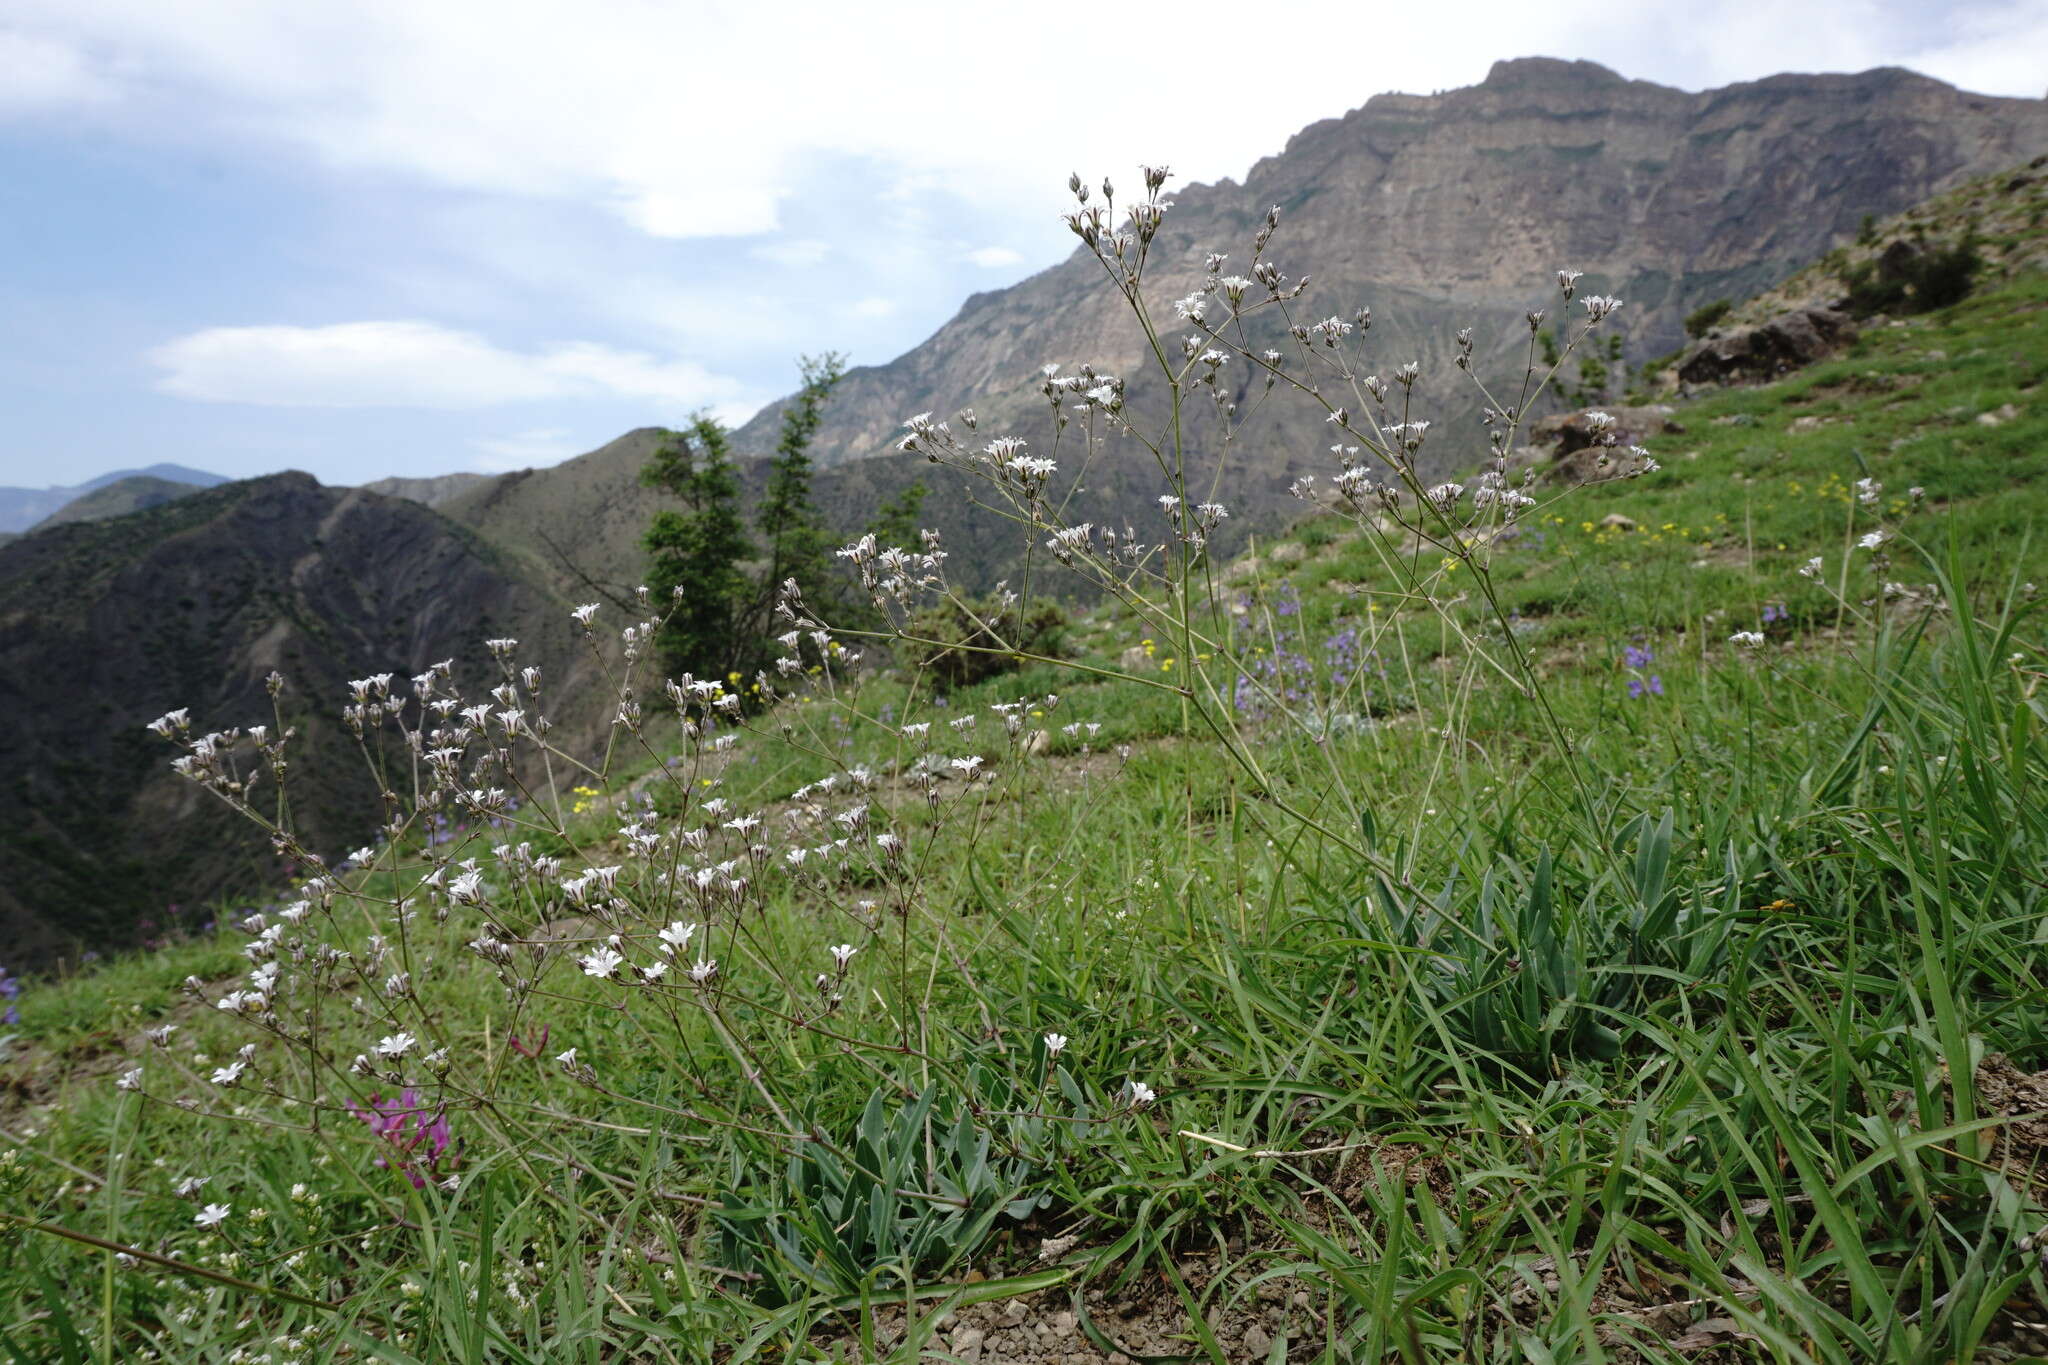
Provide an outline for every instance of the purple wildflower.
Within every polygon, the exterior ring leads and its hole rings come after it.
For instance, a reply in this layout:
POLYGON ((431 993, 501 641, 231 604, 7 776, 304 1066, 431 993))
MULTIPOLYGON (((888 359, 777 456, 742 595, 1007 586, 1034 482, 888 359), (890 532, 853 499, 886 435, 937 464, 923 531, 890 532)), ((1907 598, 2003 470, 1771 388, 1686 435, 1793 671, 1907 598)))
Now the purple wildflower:
POLYGON ((18 999, 21 988, 20 981, 0 965, 0 999, 5 999, 8 1003, 4 1012, 0 1014, 0 1025, 12 1026, 20 1023, 18 1007, 14 1002, 18 999))
POLYGON ((1663 688, 1659 674, 1643 672, 1654 662, 1654 651, 1645 644, 1632 643, 1625 646, 1623 660, 1625 666, 1631 674, 1626 683, 1628 695, 1631 699, 1640 699, 1646 696, 1663 696, 1663 688))
MULTIPOLYGON (((422 1105, 416 1090, 407 1087, 398 1097, 385 1099, 373 1092, 367 1109, 351 1105, 350 1112, 365 1122, 375 1134, 399 1149, 394 1165, 417 1188, 424 1188, 428 1180, 416 1166, 423 1167, 428 1174, 435 1173, 452 1140, 445 1109, 428 1110, 422 1105)), ((395 1161, 381 1155, 373 1163, 380 1168, 391 1168, 395 1161)))

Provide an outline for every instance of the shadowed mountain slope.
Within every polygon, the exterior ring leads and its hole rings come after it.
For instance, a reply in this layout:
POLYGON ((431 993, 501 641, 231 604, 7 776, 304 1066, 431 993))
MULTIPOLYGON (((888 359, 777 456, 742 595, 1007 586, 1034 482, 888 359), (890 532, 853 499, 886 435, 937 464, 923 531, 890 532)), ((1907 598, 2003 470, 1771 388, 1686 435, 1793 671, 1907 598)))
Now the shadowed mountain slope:
MULTIPOLYGON (((541 663, 557 685, 576 681, 582 657, 561 603, 515 571, 507 557, 420 505, 354 490, 324 488, 306 474, 286 473, 205 491, 128 517, 58 526, 0 548, 0 829, 0 960, 15 963, 131 938, 139 919, 161 913, 172 886, 181 901, 264 884, 276 871, 262 833, 168 769, 176 750, 143 728, 159 714, 184 706, 202 731, 272 721, 264 680, 274 668, 286 676, 285 721, 299 728, 289 781, 293 804, 330 860, 367 841, 377 825, 376 793, 339 717, 348 679, 387 669, 405 678, 452 654, 472 698, 487 678, 484 638, 525 634, 527 661, 541 663)), ((565 738, 601 733, 601 720, 564 716, 565 738)))

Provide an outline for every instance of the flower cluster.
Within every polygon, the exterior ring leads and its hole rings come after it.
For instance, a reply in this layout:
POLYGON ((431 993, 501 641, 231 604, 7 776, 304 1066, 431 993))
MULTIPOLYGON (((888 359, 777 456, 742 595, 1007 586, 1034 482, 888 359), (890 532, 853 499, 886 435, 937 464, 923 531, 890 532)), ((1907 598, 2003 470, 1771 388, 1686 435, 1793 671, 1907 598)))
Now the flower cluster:
POLYGON ((429 1180, 438 1176, 453 1186, 452 1168, 458 1159, 451 1152, 451 1132, 445 1109, 424 1104, 417 1090, 408 1088, 387 1099, 373 1092, 365 1106, 350 1106, 350 1112, 367 1125, 371 1132, 394 1150, 374 1159, 377 1168, 395 1168, 417 1188, 425 1188, 429 1180))

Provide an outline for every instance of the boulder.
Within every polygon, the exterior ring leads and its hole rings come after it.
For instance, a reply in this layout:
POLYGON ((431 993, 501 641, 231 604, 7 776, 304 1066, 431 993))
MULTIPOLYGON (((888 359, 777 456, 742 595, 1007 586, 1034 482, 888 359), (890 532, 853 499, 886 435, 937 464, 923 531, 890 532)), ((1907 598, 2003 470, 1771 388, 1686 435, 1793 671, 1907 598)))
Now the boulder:
POLYGON ((1595 443, 1602 430, 1588 419, 1593 411, 1604 411, 1614 422, 1606 429, 1614 438, 1613 449, 1644 444, 1656 436, 1681 433, 1685 428, 1671 418, 1674 409, 1667 405, 1614 406, 1561 413, 1538 420, 1530 435, 1536 445, 1550 447, 1548 476, 1551 480, 1574 484, 1594 480, 1604 475, 1598 460, 1611 449, 1595 443))
POLYGON ((1618 446, 1641 444, 1652 436, 1681 433, 1684 428, 1672 419, 1674 408, 1660 404, 1640 407, 1618 406, 1584 409, 1545 417, 1535 423, 1532 438, 1537 445, 1554 447, 1554 458, 1561 460, 1593 445, 1600 431, 1589 419, 1591 412, 1602 411, 1614 420, 1610 429, 1618 446))
POLYGON ((1716 333, 1692 345, 1683 353, 1674 369, 1683 384, 1720 384, 1771 379, 1824 358, 1845 347, 1857 334, 1857 326, 1847 313, 1828 307, 1806 307, 1782 314, 1758 325, 1716 333))

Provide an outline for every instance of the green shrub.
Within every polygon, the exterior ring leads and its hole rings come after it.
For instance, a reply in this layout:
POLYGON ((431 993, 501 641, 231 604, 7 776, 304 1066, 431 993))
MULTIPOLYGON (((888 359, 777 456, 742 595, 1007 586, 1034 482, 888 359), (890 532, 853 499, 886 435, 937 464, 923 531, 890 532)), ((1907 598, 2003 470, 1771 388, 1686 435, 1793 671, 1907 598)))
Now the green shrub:
POLYGON ((949 601, 919 613, 911 622, 905 647, 911 663, 927 671, 941 691, 965 687, 1014 671, 1031 660, 1026 656, 1062 658, 1069 621, 1064 611, 1054 604, 1042 603, 1023 614, 1014 602, 969 599, 949 601))
POLYGON ((1705 304, 1689 313, 1684 320, 1684 328, 1689 337, 1698 338, 1708 333, 1733 310, 1733 302, 1725 297, 1705 304))
POLYGON ((1924 313, 1956 304, 1969 295, 1982 262, 1973 230, 1950 247, 1931 247, 1923 241, 1893 243, 1880 255, 1849 272, 1845 278, 1849 287, 1848 310, 1858 318, 1883 313, 1924 313))

